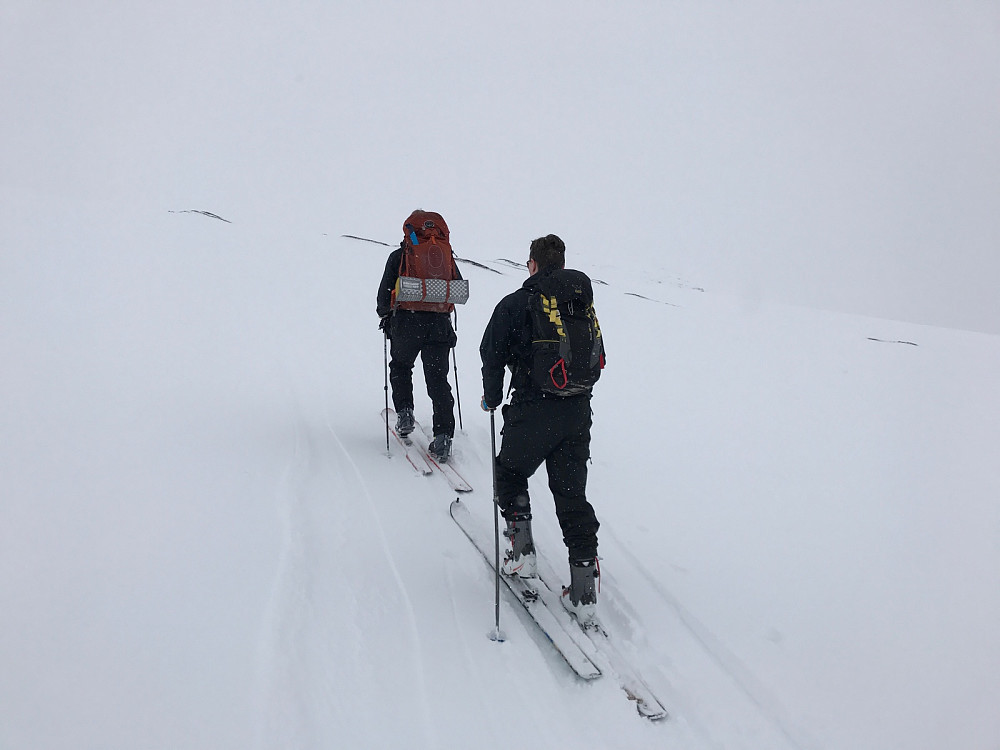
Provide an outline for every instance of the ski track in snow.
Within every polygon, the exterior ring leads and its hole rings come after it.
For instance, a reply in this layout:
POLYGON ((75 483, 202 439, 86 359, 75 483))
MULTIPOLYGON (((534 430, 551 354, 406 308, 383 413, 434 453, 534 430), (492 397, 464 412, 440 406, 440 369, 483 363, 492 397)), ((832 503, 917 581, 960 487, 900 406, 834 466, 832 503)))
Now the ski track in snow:
MULTIPOLYGON (((758 710, 761 716, 771 723, 796 750, 809 750, 816 747, 814 743, 806 741, 788 727, 773 699, 767 696, 767 692, 733 654, 648 571, 629 548, 618 539, 609 528, 601 530, 616 544, 623 558, 627 559, 647 584, 675 612, 678 621, 695 640, 704 654, 711 658, 743 695, 747 697, 758 710)), ((620 622, 623 616, 630 628, 629 617, 623 613, 621 606, 607 606, 604 612, 620 622)), ((685 717, 696 727, 696 713, 689 709, 685 717)), ((701 731, 706 731, 708 727, 701 727, 701 731)))
POLYGON ((289 455, 276 492, 281 528, 281 549, 262 626, 261 641, 258 650, 258 713, 257 742, 260 749, 278 747, 322 747, 322 724, 329 720, 343 687, 338 683, 336 669, 340 644, 329 639, 324 631, 323 609, 332 598, 342 610, 355 611, 371 605, 371 601, 359 601, 354 584, 341 585, 331 594, 321 556, 324 550, 351 548, 344 538, 345 530, 359 525, 344 515, 360 510, 368 517, 361 528, 368 528, 377 549, 393 579, 401 605, 398 619, 405 624, 409 645, 405 650, 413 659, 412 672, 418 684, 413 705, 419 707, 422 740, 413 746, 439 747, 429 705, 422 648, 415 612, 370 492, 360 470, 328 417, 324 423, 345 466, 335 476, 344 495, 357 501, 336 509, 340 523, 329 523, 310 509, 310 503, 328 501, 329 477, 320 476, 324 468, 321 434, 311 429, 297 398, 293 398, 297 418, 290 441, 289 455), (303 672, 316 672, 316 680, 302 680, 303 672), (303 685, 314 685, 314 693, 303 693, 303 685))
MULTIPOLYGON (((482 684, 489 678, 484 675, 480 661, 476 659, 470 644, 469 635, 467 635, 468 628, 464 626, 459 615, 458 596, 456 590, 453 568, 449 564, 445 570, 445 578, 449 593, 451 618, 454 624, 454 631, 457 635, 459 647, 462 655, 466 673, 473 677, 470 681, 478 685, 482 684)), ((504 728, 494 718, 497 714, 489 709, 485 691, 479 689, 469 691, 477 697, 479 705, 483 707, 483 715, 490 717, 490 734, 496 734, 502 732, 504 728)))
POLYGON ((307 564, 303 542, 304 524, 301 494, 295 486, 296 478, 305 474, 309 460, 303 445, 308 441, 300 421, 296 426, 291 443, 291 454, 278 486, 277 497, 282 527, 282 542, 264 623, 260 654, 260 666, 258 747, 264 748, 279 745, 306 746, 305 739, 298 730, 297 712, 301 709, 301 698, 295 695, 295 683, 292 664, 296 655, 296 644, 300 643, 304 625, 302 611, 307 601, 307 564))
POLYGON ((428 702, 428 690, 425 680, 425 668, 418 625, 415 610, 397 565, 376 505, 362 473, 338 434, 329 417, 329 410, 327 410, 326 426, 351 468, 359 490, 365 501, 365 506, 374 522, 382 548, 382 552, 391 572, 405 606, 405 613, 411 644, 410 652, 413 656, 415 672, 420 685, 420 703, 422 710, 424 735, 427 747, 438 747, 431 708, 428 702))

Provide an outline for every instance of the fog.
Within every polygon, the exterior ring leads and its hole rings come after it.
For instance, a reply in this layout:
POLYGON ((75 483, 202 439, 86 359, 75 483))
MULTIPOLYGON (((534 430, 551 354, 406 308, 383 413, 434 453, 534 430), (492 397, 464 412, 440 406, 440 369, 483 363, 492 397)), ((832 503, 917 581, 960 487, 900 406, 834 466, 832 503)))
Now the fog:
POLYGON ((1 15, 0 186, 76 196, 118 194, 123 203, 211 211, 235 221, 252 214, 273 214, 275 225, 296 225, 303 231, 395 238, 399 217, 418 205, 443 212, 453 229, 456 247, 498 254, 521 252, 532 237, 555 231, 579 252, 675 274, 749 301, 772 300, 933 325, 1000 333, 1000 305, 995 294, 1000 238, 1000 7, 987 2, 930 3, 654 2, 514 2, 490 7, 432 0, 421 4, 300 2, 296 6, 236 3, 5 3, 1 15))

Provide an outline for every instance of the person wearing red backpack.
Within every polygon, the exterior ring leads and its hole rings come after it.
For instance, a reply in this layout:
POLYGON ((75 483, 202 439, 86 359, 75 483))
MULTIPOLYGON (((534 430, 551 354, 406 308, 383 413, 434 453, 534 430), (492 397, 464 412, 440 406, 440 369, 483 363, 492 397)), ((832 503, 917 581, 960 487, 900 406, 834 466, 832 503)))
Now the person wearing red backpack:
POLYGON ((403 223, 404 238, 399 248, 390 253, 378 291, 376 311, 380 319, 379 327, 390 341, 389 380, 397 418, 396 431, 404 439, 413 431, 415 424, 412 373, 417 356, 421 358, 427 392, 433 404, 433 439, 428 450, 437 461, 446 462, 450 456, 455 427, 454 399, 449 381, 449 351, 458 343, 450 315, 455 308, 452 299, 450 282, 462 279, 452 252, 447 224, 439 213, 416 210, 403 223))

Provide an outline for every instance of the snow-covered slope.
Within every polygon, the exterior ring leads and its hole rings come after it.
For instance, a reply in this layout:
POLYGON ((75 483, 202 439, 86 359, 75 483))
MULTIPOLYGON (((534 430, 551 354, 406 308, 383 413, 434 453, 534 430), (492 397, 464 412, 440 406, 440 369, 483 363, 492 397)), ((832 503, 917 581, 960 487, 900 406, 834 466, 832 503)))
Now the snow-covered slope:
MULTIPOLYGON (((569 248, 574 265, 607 283, 596 287, 610 363, 596 395, 591 493, 602 522, 602 614, 609 629, 673 714, 665 724, 644 723, 611 680, 579 683, 509 600, 502 606, 506 643, 492 643, 493 583, 490 572, 448 517, 449 489, 439 476, 417 477, 398 454, 388 459, 378 414, 383 402, 383 351, 372 306, 385 249, 338 236, 351 228, 234 213, 218 219, 172 207, 63 201, 7 191, 0 226, 7 248, 2 261, 2 543, 0 547, 0 745, 6 748, 507 747, 524 734, 539 747, 825 748, 992 748, 999 734, 1000 652, 994 635, 1000 612, 996 449, 1000 444, 993 381, 1000 362, 997 337, 734 300, 663 269, 609 267, 591 247, 569 248)), ((474 297, 460 315, 458 358, 464 425, 456 440, 456 462, 476 488, 466 501, 483 520, 491 520, 489 419, 478 408, 478 341, 493 304, 524 276, 495 258, 523 259, 525 246, 489 252, 459 245, 459 254, 494 266, 501 274, 466 266, 474 297)), ((538 542, 560 564, 562 547, 543 481, 534 483, 538 542)), ((429 404, 421 393, 417 416, 429 419, 429 404)))
MULTIPOLYGON (((918 9, 899 0, 809 6, 776 2, 582 2, 262 3, 47 3, 7 0, 0 7, 0 694, 0 750, 541 747, 715 750, 996 750, 1000 745, 1000 468, 1000 339, 960 328, 997 333, 1000 89, 997 8, 972 1, 918 9), (418 205, 446 215, 457 252, 500 272, 467 267, 473 298, 459 314, 458 372, 464 411, 455 460, 477 489, 464 500, 483 522, 491 520, 489 419, 479 409, 478 341, 495 302, 521 282, 529 240, 552 231, 568 241, 571 263, 594 276, 610 364, 597 390, 590 490, 601 519, 602 613, 608 628, 672 713, 656 726, 642 721, 611 679, 580 684, 509 600, 501 609, 506 643, 491 643, 494 580, 448 516, 448 485, 384 454, 383 353, 373 303, 387 248, 341 237, 353 233, 394 244, 403 218, 418 205)), ((537 541, 557 566, 563 552, 543 480, 534 483, 537 541)))

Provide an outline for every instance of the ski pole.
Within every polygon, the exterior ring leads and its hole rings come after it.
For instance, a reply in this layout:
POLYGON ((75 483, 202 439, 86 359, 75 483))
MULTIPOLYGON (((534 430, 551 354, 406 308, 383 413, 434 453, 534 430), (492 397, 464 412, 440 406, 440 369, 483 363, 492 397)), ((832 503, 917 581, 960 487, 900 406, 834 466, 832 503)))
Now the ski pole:
POLYGON ((388 407, 388 392, 389 388, 388 377, 388 337, 384 335, 384 367, 385 381, 384 386, 385 406, 386 436, 386 450, 387 456, 390 456, 389 430, 388 407))
POLYGON ((459 385, 459 382, 457 360, 454 348, 452 351, 455 374, 455 380, 456 396, 458 415, 460 429, 464 428, 463 424, 459 385))
POLYGON ((496 455, 495 410, 490 408, 491 430, 491 445, 493 460, 492 474, 493 478, 493 496, 495 532, 495 633, 490 639, 500 642, 504 640, 500 627, 500 563, 499 502, 497 484, 496 455))
MULTIPOLYGON (((455 383, 456 397, 458 412, 459 428, 464 429, 462 418, 462 414, 460 394, 459 383, 459 377, 456 353, 456 348, 452 348, 453 364, 455 375, 455 383)), ((455 319, 454 328, 457 333, 457 309, 454 312, 455 319)))

